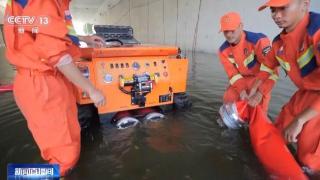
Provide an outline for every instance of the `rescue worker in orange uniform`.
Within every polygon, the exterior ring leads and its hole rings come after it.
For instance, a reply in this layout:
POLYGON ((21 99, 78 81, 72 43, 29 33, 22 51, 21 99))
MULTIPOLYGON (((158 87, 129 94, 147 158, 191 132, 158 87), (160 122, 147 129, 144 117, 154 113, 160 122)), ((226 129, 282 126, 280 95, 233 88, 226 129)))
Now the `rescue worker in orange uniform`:
MULTIPOLYGON (((264 63, 268 68, 272 69, 278 66, 282 67, 298 89, 286 105, 284 105, 278 117, 275 122, 276 127, 283 132, 284 138, 290 143, 297 143, 297 156, 298 160, 305 168, 314 173, 320 172, 320 66, 320 14, 309 12, 310 0, 270 0, 258 9, 261 10, 270 6, 271 13, 271 17, 278 26, 284 30, 274 39, 271 53, 264 63)), ((259 78, 261 82, 256 84, 261 84, 270 74, 263 72, 259 78)))
POLYGON ((79 40, 85 41, 90 44, 100 46, 104 43, 102 39, 96 36, 88 37, 77 37, 74 29, 72 25, 71 16, 69 12, 69 0, 8 0, 5 14, 4 33, 7 48, 5 52, 10 63, 16 66, 17 72, 14 82, 14 96, 17 104, 27 121, 27 125, 33 136, 40 150, 42 158, 50 163, 60 164, 60 173, 62 177, 74 167, 79 158, 80 150, 80 128, 77 117, 77 113, 76 102, 74 92, 74 84, 86 91, 96 106, 101 106, 105 104, 105 98, 103 94, 91 84, 91 82, 83 76, 73 62, 74 57, 79 56, 79 40), (18 21, 12 21, 12 17, 22 17, 34 17, 35 21, 31 24, 25 25, 18 21))
POLYGON ((224 103, 229 103, 236 102, 240 100, 248 100, 248 103, 252 106, 261 105, 263 110, 267 113, 269 102, 271 97, 270 92, 274 84, 278 77, 275 71, 268 69, 261 63, 267 56, 271 48, 269 39, 264 34, 251 32, 243 30, 243 26, 240 15, 235 12, 230 12, 221 17, 220 24, 220 31, 223 32, 226 40, 219 49, 219 53, 220 60, 229 78, 230 85, 226 91, 223 98, 224 103), (267 71, 271 73, 266 82, 255 90, 250 94, 251 90, 256 82, 258 74, 262 71, 267 71))

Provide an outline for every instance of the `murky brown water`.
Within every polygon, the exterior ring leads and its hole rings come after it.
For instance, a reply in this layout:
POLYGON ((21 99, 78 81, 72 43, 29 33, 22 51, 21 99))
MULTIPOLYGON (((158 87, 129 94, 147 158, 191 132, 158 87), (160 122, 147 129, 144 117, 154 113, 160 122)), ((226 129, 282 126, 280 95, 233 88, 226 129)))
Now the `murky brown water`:
MULTIPOLYGON (((108 125, 95 126, 91 132, 87 132, 83 140, 81 158, 73 174, 65 179, 104 179, 143 180, 147 179, 154 180, 188 180, 237 179, 266 179, 266 174, 251 150, 248 133, 244 130, 236 131, 221 129, 216 122, 218 116, 218 110, 221 104, 221 98, 227 85, 227 79, 222 67, 215 55, 198 53, 194 60, 190 60, 188 90, 194 106, 189 110, 170 112, 162 122, 149 123, 135 128, 120 131, 108 125)), ((0 97, 0 179, 6 179, 6 167, 8 163, 38 163, 42 162, 39 152, 31 135, 27 128, 25 120, 16 106, 11 93, 2 93, 0 97)), ((273 91, 273 95, 270 106, 270 116, 274 118, 280 110, 282 104, 286 102, 295 89, 287 79, 282 78, 273 91)), ((13 77, 11 67, 5 63, 2 49, 0 64, 0 83, 10 82, 13 77)))

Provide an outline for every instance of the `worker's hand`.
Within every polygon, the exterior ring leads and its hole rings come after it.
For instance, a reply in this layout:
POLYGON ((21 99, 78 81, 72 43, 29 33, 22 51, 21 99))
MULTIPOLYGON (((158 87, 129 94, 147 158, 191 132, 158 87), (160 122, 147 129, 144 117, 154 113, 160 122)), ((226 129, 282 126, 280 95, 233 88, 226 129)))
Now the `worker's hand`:
POLYGON ((248 104, 253 107, 257 106, 262 100, 263 96, 261 92, 260 91, 256 91, 256 93, 251 96, 248 97, 248 104))
POLYGON ((87 43, 87 45, 97 48, 105 47, 106 44, 105 43, 104 39, 96 35, 91 35, 93 36, 81 36, 79 37, 81 41, 83 41, 87 43))
POLYGON ((296 119, 294 120, 290 123, 288 127, 285 128, 284 133, 284 137, 288 143, 296 143, 297 141, 297 137, 300 133, 301 132, 303 127, 303 123, 300 121, 298 120, 300 119, 296 119))
POLYGON ((247 100, 248 99, 248 95, 246 91, 247 90, 242 90, 240 94, 240 99, 243 100, 247 100))
POLYGON ((100 90, 93 88, 95 89, 93 89, 87 93, 89 93, 89 96, 91 100, 92 100, 96 107, 103 106, 104 106, 106 101, 104 96, 100 90))
POLYGON ((310 120, 314 119, 314 118, 319 116, 319 112, 315 110, 312 108, 308 108, 294 118, 296 119, 294 120, 285 128, 284 133, 284 137, 289 143, 293 142, 297 142, 297 137, 300 133, 301 132, 304 125, 306 123, 310 120))
POLYGON ((259 87, 262 83, 262 81, 260 80, 256 80, 253 85, 250 91, 248 96, 250 97, 257 93, 259 87))

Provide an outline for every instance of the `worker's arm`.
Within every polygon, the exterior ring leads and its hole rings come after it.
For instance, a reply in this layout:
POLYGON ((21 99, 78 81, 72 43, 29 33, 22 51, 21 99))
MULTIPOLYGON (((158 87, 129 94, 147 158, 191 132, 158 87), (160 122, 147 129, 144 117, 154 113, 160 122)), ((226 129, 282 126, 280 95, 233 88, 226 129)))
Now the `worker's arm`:
MULTIPOLYGON (((318 30, 318 32, 314 35, 313 39, 314 37, 314 43, 313 43, 315 48, 314 51, 315 56, 316 56, 317 63, 318 67, 317 65, 317 71, 319 71, 320 69, 320 30, 318 30)), ((313 109, 319 112, 320 112, 320 91, 318 92, 319 94, 319 98, 314 100, 314 101, 311 106, 313 109)), ((318 87, 319 90, 320 88, 320 87, 318 87)), ((317 76, 316 78, 318 78, 317 76)), ((320 84, 318 85, 320 86, 320 84)))
POLYGON ((260 71, 255 82, 254 83, 250 91, 249 96, 250 96, 254 95, 258 90, 261 94, 266 95, 271 91, 274 86, 276 82, 279 78, 278 71, 278 67, 276 66, 270 66, 264 65, 267 63, 261 63, 260 67, 260 71), (271 67, 274 67, 272 70, 271 67))
POLYGON ((314 117, 319 116, 320 113, 317 111, 311 108, 308 108, 305 110, 296 117, 283 132, 284 137, 289 143, 292 142, 297 142, 297 137, 300 133, 301 132, 304 125, 306 123, 314 118, 314 117))
POLYGON ((262 37, 254 46, 254 51, 258 61, 259 61, 260 65, 260 71, 256 80, 253 85, 252 84, 248 97, 249 95, 248 101, 249 105, 250 105, 254 107, 260 103, 263 97, 269 94, 275 83, 277 79, 277 76, 276 72, 265 65, 263 64, 268 60, 267 57, 271 50, 270 40, 266 37, 262 37))
POLYGON ((257 77, 259 77, 257 78, 263 82, 268 79, 273 75, 277 75, 277 70, 279 66, 279 62, 276 60, 275 55, 275 51, 272 47, 270 51, 267 51, 267 49, 263 50, 262 51, 267 54, 263 54, 259 60, 260 64, 261 62, 260 71, 257 77))
POLYGON ((230 85, 235 88, 238 93, 240 94, 242 100, 246 95, 246 93, 244 93, 247 87, 246 88, 246 83, 244 83, 245 80, 238 70, 235 62, 233 63, 230 61, 236 61, 233 59, 231 59, 221 52, 219 52, 219 55, 220 61, 224 68, 229 80, 230 85))
MULTIPOLYGON (((21 1, 9 1, 6 10, 6 15, 17 15, 41 18, 43 18, 43 24, 39 24, 38 29, 38 33, 32 34, 34 26, 24 26, 25 33, 20 35, 27 38, 33 39, 32 43, 26 43, 18 49, 21 52, 28 52, 28 54, 32 54, 32 61, 39 67, 57 69, 66 76, 66 78, 79 87, 88 92, 90 97, 97 106, 102 105, 105 103, 102 93, 95 89, 88 79, 85 78, 73 63, 70 55, 66 54, 70 47, 71 42, 65 39, 68 32, 67 25, 66 27, 64 16, 60 11, 57 1, 53 0, 49 0, 45 1, 41 0, 33 0, 32 3, 28 3, 26 4, 21 1)), ((15 33, 12 26, 7 25, 8 33, 15 33)), ((19 43, 25 43, 23 41, 19 43)))
POLYGON ((264 81, 257 79, 254 83, 254 84, 250 90, 249 94, 248 95, 248 104, 252 106, 253 107, 257 106, 261 101, 263 98, 264 97, 268 95, 272 89, 275 83, 278 78, 277 75, 271 75, 268 79, 264 81))
POLYGON ((93 36, 78 36, 79 40, 84 42, 87 43, 88 46, 90 46, 98 48, 105 47, 105 43, 104 39, 96 35, 91 35, 93 36))
POLYGON ((315 55, 317 60, 317 64, 319 68, 320 66, 320 28, 315 34, 313 37, 313 44, 315 48, 315 55))
POLYGON ((260 92, 264 95, 268 95, 274 86, 278 78, 277 66, 277 62, 273 56, 272 52, 273 53, 271 45, 269 39, 266 37, 258 41, 258 42, 255 47, 255 51, 258 59, 261 65, 260 66, 260 72, 263 73, 263 72, 268 73, 268 75, 267 79, 263 80, 264 82, 260 84, 259 89, 260 92), (270 63, 268 61, 274 61, 270 63))
POLYGON ((105 105, 105 98, 103 94, 93 86, 91 82, 81 74, 80 70, 78 69, 72 61, 72 57, 68 54, 65 54, 67 55, 62 56, 59 61, 56 65, 57 69, 70 81, 75 85, 77 86, 88 93, 91 99, 97 107, 105 105))
MULTIPOLYGON (((300 133, 305 123, 320 115, 320 91, 318 91, 319 96, 317 97, 319 98, 314 99, 310 107, 305 110, 297 116, 293 122, 285 129, 284 134, 285 139, 289 142, 295 142, 297 141, 297 137, 300 133)), ((317 60, 318 67, 319 69, 320 61, 320 30, 318 30, 318 31, 314 36, 313 43, 315 48, 314 52, 317 60)))

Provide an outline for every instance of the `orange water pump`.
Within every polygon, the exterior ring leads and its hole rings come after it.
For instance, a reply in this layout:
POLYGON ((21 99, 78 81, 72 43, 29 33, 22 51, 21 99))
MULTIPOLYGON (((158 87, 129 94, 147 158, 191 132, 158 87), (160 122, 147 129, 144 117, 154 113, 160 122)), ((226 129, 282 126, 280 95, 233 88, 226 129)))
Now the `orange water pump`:
MULTIPOLYGON (((97 34, 105 38, 106 42, 116 41, 117 47, 112 46, 103 48, 82 48, 82 60, 77 63, 79 68, 85 77, 89 78, 94 85, 103 92, 106 98, 107 102, 105 106, 98 108, 98 113, 102 115, 138 109, 161 107, 174 104, 181 107, 189 106, 190 102, 185 100, 188 66, 188 60, 185 58, 181 58, 179 48, 166 46, 142 45, 133 39, 131 27, 115 26, 95 26, 97 34)), ((77 102, 82 105, 92 103, 89 98, 86 92, 78 88, 77 93, 77 102)))

